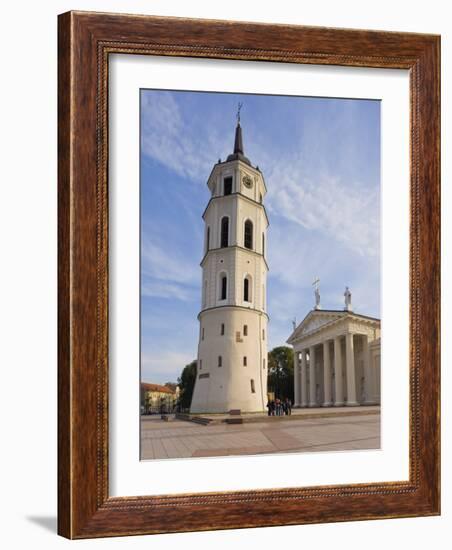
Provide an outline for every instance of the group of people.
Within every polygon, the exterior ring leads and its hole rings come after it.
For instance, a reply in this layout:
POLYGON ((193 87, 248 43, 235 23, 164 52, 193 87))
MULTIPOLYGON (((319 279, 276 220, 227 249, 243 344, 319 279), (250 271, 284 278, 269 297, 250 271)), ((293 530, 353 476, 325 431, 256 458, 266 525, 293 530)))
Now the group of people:
POLYGON ((284 401, 278 398, 274 400, 269 400, 266 406, 268 410, 268 416, 278 416, 291 415, 292 404, 291 400, 287 397, 284 401))

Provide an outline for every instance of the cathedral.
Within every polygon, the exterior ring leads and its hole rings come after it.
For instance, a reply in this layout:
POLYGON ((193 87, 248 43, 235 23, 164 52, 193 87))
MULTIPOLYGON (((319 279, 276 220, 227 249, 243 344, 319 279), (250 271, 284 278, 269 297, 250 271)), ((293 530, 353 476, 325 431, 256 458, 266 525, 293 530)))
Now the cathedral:
POLYGON ((204 251, 201 263, 202 273, 202 303, 199 315, 199 338, 196 380, 190 409, 190 413, 224 413, 233 410, 244 412, 261 412, 265 410, 267 399, 267 339, 266 286, 268 267, 266 260, 266 235, 268 220, 264 204, 266 189, 264 178, 258 166, 253 166, 244 153, 242 132, 239 110, 233 151, 226 159, 215 164, 207 181, 210 197, 203 215, 205 228, 204 251))
POLYGON ((360 314, 353 311, 350 291, 347 286, 344 293, 345 305, 344 310, 323 310, 320 305, 320 292, 317 285, 315 293, 315 306, 298 326, 294 323, 294 329, 287 341, 294 349, 294 407, 320 407, 373 405, 380 404, 381 323, 379 319, 360 314))

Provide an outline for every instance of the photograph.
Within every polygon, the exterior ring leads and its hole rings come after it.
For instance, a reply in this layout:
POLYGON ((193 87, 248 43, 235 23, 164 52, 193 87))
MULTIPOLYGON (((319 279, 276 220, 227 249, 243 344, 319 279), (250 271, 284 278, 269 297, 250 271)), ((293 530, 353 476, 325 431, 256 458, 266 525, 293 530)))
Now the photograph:
POLYGON ((211 91, 140 89, 140 460, 380 449, 381 443, 380 425, 381 287, 380 197, 381 193, 381 102, 375 99, 252 94, 211 91))

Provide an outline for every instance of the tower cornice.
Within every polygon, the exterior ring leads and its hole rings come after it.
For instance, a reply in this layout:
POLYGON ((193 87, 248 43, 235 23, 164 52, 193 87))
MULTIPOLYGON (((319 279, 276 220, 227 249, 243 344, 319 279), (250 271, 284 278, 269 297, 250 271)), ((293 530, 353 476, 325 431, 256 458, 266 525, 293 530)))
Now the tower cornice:
POLYGON ((231 197, 239 196, 255 206, 261 207, 264 213, 266 219, 267 227, 270 225, 267 213, 264 205, 259 202, 254 200, 240 192, 234 192, 227 195, 222 195, 211 197, 202 215, 203 220, 205 220, 205 216, 212 202, 222 199, 228 200, 230 196, 231 197))
POLYGON ((248 307, 239 305, 228 304, 226 305, 215 306, 208 308, 203 309, 198 313, 197 317, 199 321, 201 315, 206 312, 221 309, 231 309, 235 310, 239 309, 244 311, 248 311, 259 314, 265 317, 270 322, 270 317, 265 311, 255 308, 248 307))
POLYGON ((201 261, 200 264, 201 267, 204 267, 204 263, 207 258, 211 252, 217 252, 230 250, 235 249, 241 250, 248 253, 251 253, 262 258, 265 264, 267 271, 269 271, 268 265, 264 255, 263 254, 252 249, 249 249, 239 245, 231 245, 226 247, 211 248, 206 252, 201 261))

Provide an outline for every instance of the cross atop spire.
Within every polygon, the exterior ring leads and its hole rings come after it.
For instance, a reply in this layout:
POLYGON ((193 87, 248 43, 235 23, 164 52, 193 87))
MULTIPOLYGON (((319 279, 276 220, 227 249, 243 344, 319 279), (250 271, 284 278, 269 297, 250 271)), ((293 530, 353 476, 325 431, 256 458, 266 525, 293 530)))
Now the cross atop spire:
POLYGON ((240 122, 240 111, 243 106, 243 103, 241 102, 238 103, 237 116, 237 123, 239 126, 240 122))

